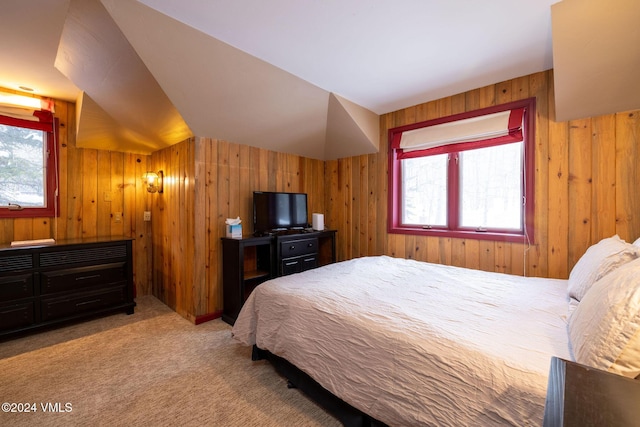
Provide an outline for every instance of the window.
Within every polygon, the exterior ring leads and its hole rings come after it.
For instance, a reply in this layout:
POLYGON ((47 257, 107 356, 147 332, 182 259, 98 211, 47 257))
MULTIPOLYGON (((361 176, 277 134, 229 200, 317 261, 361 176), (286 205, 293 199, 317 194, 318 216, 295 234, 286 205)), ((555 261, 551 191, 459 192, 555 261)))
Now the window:
POLYGON ((56 182, 57 182, 55 137, 57 133, 57 127, 50 111, 37 111, 28 119, 12 117, 5 115, 0 115, 0 217, 51 217, 56 215, 56 182))
POLYGON ((521 242, 525 239, 532 240, 533 234, 534 137, 535 98, 392 129, 389 132, 390 147, 389 166, 390 191, 388 229, 390 233, 417 234, 521 242))

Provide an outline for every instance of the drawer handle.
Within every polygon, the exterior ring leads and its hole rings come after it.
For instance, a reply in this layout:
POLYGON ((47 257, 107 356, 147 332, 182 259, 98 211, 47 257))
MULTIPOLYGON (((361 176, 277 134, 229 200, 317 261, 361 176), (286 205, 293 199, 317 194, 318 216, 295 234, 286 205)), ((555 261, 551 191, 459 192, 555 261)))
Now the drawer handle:
POLYGON ((296 265, 298 262, 296 261, 292 261, 294 262, 286 262, 285 265, 286 266, 296 265))
POLYGON ((295 248, 295 245, 291 245, 289 249, 292 250, 296 249, 295 248))
POLYGON ((313 261, 316 259, 314 258, 308 258, 303 260, 305 261, 303 262, 308 262, 313 261))
POLYGON ((85 280, 97 278, 101 277, 100 273, 95 275, 83 276, 76 277, 75 280, 77 281, 81 280, 85 280))
POLYGON ((25 308, 23 307, 19 307, 17 308, 12 308, 7 310, 1 311, 0 312, 2 315, 24 311, 25 308))
POLYGON ((96 299, 88 301, 77 303, 76 302, 76 307, 79 307, 84 305, 96 303, 101 301, 101 299, 96 299))
POLYGON ((313 243, 308 243, 308 247, 313 247, 313 243))

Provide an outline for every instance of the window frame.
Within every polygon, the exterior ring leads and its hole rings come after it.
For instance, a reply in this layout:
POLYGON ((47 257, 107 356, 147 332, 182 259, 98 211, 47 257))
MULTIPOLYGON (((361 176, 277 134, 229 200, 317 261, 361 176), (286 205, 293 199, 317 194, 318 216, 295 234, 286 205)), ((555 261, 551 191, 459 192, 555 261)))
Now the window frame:
MULTIPOLYGON (((535 181, 535 97, 430 120, 389 129, 388 134, 389 151, 388 156, 388 187, 389 185, 387 231, 391 234, 401 234, 510 242, 534 243, 535 181), (523 178, 523 195, 525 199, 522 214, 523 227, 521 231, 503 229, 477 230, 459 227, 459 167, 451 164, 455 162, 449 161, 448 185, 454 188, 447 191, 447 228, 426 228, 422 225, 410 225, 402 223, 402 162, 398 155, 400 151, 393 144, 404 132, 435 125, 457 121, 510 110, 524 108, 523 125, 523 153, 524 157, 523 178), (456 173, 451 174, 451 169, 457 169, 456 173), (453 191, 457 197, 451 197, 453 191)), ((489 143, 485 141, 466 142, 458 148, 451 146, 432 149, 431 154, 437 154, 445 151, 455 155, 462 151, 470 150, 472 145, 478 148, 494 145, 501 145, 501 143, 489 143)))
POLYGON ((0 205, 0 218, 23 218, 54 217, 59 215, 57 187, 58 177, 57 163, 58 155, 58 149, 57 145, 59 130, 59 122, 49 111, 40 111, 33 114, 41 120, 39 121, 33 121, 0 115, 0 124, 17 127, 44 131, 44 142, 47 151, 46 162, 47 174, 45 179, 46 191, 45 198, 46 202, 46 206, 42 207, 24 207, 18 210, 9 209, 8 206, 0 205))

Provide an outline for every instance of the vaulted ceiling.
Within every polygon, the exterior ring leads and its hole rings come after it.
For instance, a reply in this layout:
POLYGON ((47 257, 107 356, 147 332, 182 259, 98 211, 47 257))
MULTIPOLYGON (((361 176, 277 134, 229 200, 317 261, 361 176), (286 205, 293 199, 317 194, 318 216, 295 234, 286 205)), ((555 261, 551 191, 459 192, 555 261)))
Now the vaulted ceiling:
MULTIPOLYGON (((77 102, 77 145, 119 151, 149 153, 194 136, 211 137, 319 159, 329 159, 376 152, 379 146, 379 114, 554 67, 563 82, 561 97, 566 118, 572 118, 573 74, 588 49, 597 63, 619 63, 619 57, 602 59, 592 46, 610 53, 616 38, 630 32, 632 42, 639 43, 638 31, 626 21, 620 26, 621 15, 639 16, 635 0, 609 0, 605 14, 599 0, 540 0, 531 1, 493 0, 474 2, 463 0, 401 0, 392 2, 353 0, 248 0, 243 2, 184 0, 4 0, 0 18, 0 86, 17 90, 29 86, 38 95, 77 102), (593 41, 579 47, 577 59, 571 26, 577 18, 583 33, 593 41)), ((627 50, 623 68, 635 76, 639 67, 637 50, 627 50)), ((602 69, 581 85, 602 81, 602 69)))

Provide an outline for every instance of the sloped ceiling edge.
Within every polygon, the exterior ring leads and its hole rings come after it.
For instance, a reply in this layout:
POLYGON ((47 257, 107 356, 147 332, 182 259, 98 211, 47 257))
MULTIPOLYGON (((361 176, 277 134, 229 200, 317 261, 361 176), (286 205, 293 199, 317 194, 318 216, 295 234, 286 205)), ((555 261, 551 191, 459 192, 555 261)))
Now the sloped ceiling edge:
POLYGON ((554 77, 556 112, 555 121, 564 121, 608 114, 640 108, 640 86, 638 77, 640 73, 640 27, 637 22, 640 15, 640 3, 636 0, 612 0, 605 2, 598 0, 564 0, 551 6, 552 18, 554 77))
MULTIPOLYGON (((335 129, 344 123, 349 114, 334 124, 328 115, 330 96, 328 92, 285 71, 235 48, 136 1, 102 0, 106 8, 147 67, 184 118, 196 136, 214 138, 322 160, 332 151, 326 149, 328 127, 335 129)), ((363 155, 356 142, 350 152, 363 155)), ((354 145, 353 141, 341 141, 342 145, 354 145)), ((352 119, 348 126, 355 126, 352 119)), ((350 108, 358 110, 354 103, 350 108)))
POLYGON ((91 98, 82 102, 82 108, 78 108, 78 122, 79 130, 91 118, 91 122, 78 137, 79 146, 106 149, 120 149, 133 152, 149 152, 172 145, 192 136, 190 129, 99 1, 71 0, 55 60, 55 67, 84 92, 82 96, 91 98), (107 147, 103 145, 105 141, 112 141, 107 147))
POLYGON ((76 147, 81 148, 87 148, 141 154, 150 154, 158 149, 158 141, 149 139, 147 136, 138 134, 130 128, 124 126, 111 116, 94 100, 87 94, 82 92, 76 101, 76 147))
POLYGON ((328 160, 375 153, 379 150, 379 119, 378 115, 335 94, 331 94, 328 105, 327 138, 325 149, 325 159, 328 160))

